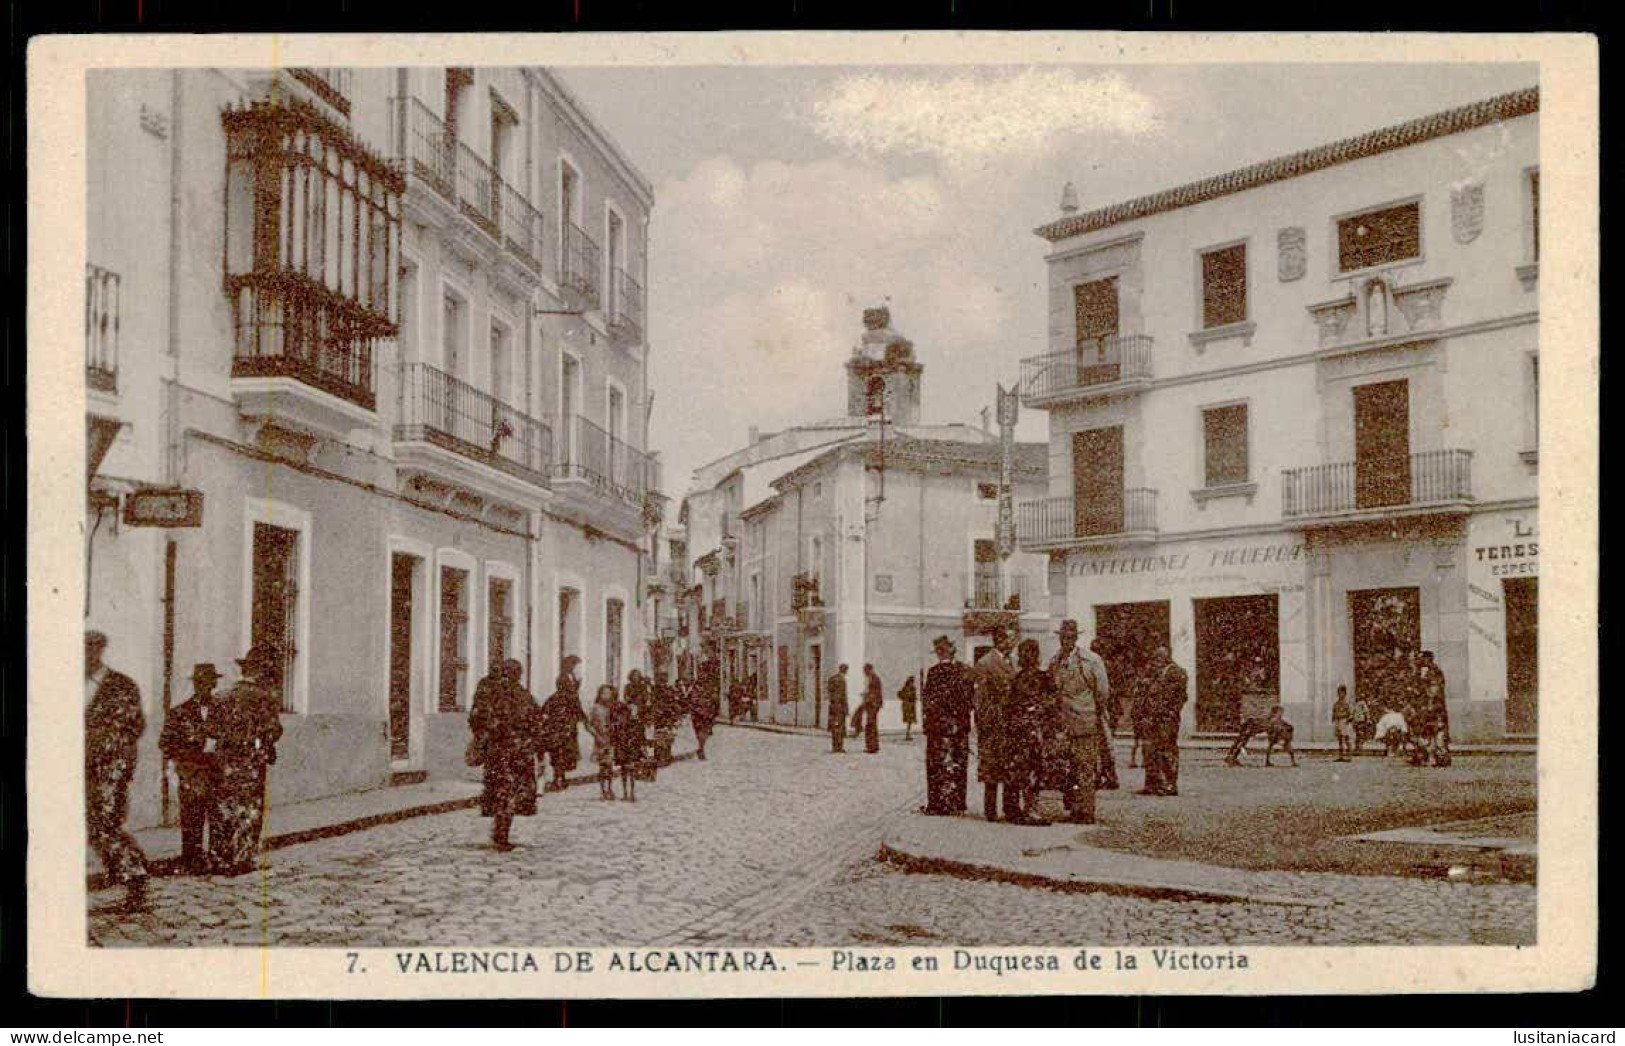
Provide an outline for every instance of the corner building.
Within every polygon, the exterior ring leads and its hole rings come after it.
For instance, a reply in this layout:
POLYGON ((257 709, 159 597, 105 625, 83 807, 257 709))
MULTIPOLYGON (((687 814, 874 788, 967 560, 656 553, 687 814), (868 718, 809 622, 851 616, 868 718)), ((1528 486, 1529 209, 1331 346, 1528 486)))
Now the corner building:
POLYGON ((96 72, 88 81, 87 436, 87 624, 110 634, 109 659, 140 685, 150 719, 132 799, 132 824, 160 821, 168 782, 155 742, 167 708, 187 698, 191 664, 210 660, 233 682, 236 658, 256 640, 281 648, 284 738, 269 782, 273 804, 467 772, 462 756, 473 689, 494 659, 520 659, 530 688, 545 696, 564 653, 581 655, 588 687, 644 664, 644 571, 661 507, 659 459, 649 451, 645 278, 650 186, 556 78, 544 68, 410 68, 96 72), (151 489, 201 492, 198 525, 168 529, 120 525, 121 505, 151 489))
POLYGON ((1374 658, 1395 643, 1432 650, 1446 675, 1453 736, 1459 741, 1532 740, 1537 730, 1539 97, 1531 88, 1123 202, 1079 212, 1068 191, 1060 218, 1036 230, 1048 243, 1049 353, 1021 361, 1023 403, 1049 412, 1049 496, 1017 506, 1022 547, 1048 554, 1052 612, 1113 640, 1107 666, 1119 678, 1161 640, 1193 675, 1186 735, 1233 731, 1243 713, 1279 700, 1302 738, 1329 739, 1336 686, 1371 692, 1374 658))

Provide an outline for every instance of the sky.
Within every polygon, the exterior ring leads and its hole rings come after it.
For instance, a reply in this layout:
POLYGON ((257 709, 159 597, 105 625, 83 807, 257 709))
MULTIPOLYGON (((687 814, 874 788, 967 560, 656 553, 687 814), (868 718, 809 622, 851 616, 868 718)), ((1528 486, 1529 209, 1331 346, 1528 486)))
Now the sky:
MULTIPOLYGON (((1086 210, 1537 83, 1533 65, 1273 65, 570 68, 558 73, 653 185, 647 319, 653 404, 649 445, 663 454, 668 494, 686 494, 693 470, 744 445, 752 425, 768 432, 845 413, 843 364, 862 332, 861 309, 884 303, 923 365, 922 421, 976 423, 999 383, 1014 384, 1021 358, 1046 351, 1045 244, 1032 229, 1059 216, 1060 190, 1071 180, 1086 210)), ((1046 439, 1044 414, 1023 410, 1018 438, 1046 439)))

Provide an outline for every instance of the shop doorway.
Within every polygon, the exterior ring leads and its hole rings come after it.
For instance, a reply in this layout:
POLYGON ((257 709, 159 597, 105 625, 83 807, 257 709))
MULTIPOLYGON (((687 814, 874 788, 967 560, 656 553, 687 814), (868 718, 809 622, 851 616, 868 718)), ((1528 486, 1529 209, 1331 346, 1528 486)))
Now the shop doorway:
POLYGON ((403 765, 411 758, 412 683, 414 672, 413 646, 416 593, 422 562, 421 558, 396 552, 391 559, 389 734, 392 761, 403 765))
POLYGON ((1123 430, 1121 425, 1075 432, 1072 440, 1076 536, 1088 536, 1120 533, 1124 528, 1124 463, 1123 430))
POLYGON ((811 644, 808 653, 808 662, 810 677, 809 684, 805 689, 812 694, 814 701, 812 725, 816 727, 822 724, 822 696, 823 682, 822 649, 820 644, 811 644))
MULTIPOLYGON (((1096 643, 1100 655, 1105 662, 1112 689, 1124 695, 1140 692, 1139 682, 1152 670, 1152 660, 1158 646, 1167 646, 1170 642, 1170 604, 1166 601, 1095 605, 1094 610, 1096 643)), ((1120 725, 1128 725, 1129 708, 1124 707, 1120 725)))
POLYGON ((1408 380, 1396 380, 1354 387, 1355 457, 1355 482, 1356 506, 1361 509, 1409 503, 1411 496, 1408 380))
POLYGON ((1538 578, 1503 578, 1503 600, 1505 611, 1505 645, 1507 690, 1505 728, 1509 735, 1535 735, 1538 727, 1538 599, 1538 578))
POLYGON ((1277 594, 1193 600, 1196 650, 1196 730, 1207 732, 1231 732, 1238 729, 1244 718, 1267 715, 1269 707, 1279 702, 1279 615, 1277 594))
POLYGON ((1357 700, 1365 700, 1374 709, 1387 707, 1399 698, 1389 694, 1384 684, 1392 666, 1391 661, 1396 651, 1412 651, 1420 648, 1420 589, 1412 587, 1352 591, 1348 593, 1355 696, 1357 700))

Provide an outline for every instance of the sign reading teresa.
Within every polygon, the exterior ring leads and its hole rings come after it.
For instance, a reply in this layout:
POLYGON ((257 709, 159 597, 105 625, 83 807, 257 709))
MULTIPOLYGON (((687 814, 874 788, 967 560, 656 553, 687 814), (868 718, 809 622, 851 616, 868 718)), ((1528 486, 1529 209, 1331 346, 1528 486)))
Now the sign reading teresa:
POLYGON ((1104 557, 1074 558, 1068 565, 1069 576, 1093 577, 1156 573, 1181 573, 1193 568, 1204 570, 1280 564, 1301 563, 1304 558, 1304 545, 1300 543, 1279 543, 1184 552, 1104 557))

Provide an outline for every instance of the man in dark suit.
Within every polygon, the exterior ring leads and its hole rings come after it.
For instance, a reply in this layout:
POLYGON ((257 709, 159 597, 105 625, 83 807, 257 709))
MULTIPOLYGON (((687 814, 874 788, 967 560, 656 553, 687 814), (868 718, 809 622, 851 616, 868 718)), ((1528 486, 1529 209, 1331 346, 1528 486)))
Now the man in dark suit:
POLYGON ((1151 731, 1144 786, 1140 794, 1177 797, 1179 760, 1178 738, 1183 706, 1188 701, 1188 674, 1172 660, 1168 646, 1160 645, 1156 651, 1149 726, 1151 731))
POLYGON ((109 881, 126 885, 126 894, 121 908, 130 913, 147 909, 147 871, 144 853, 123 826, 128 810, 129 787, 137 763, 137 745, 146 725, 138 688, 131 678, 107 667, 102 660, 108 638, 100 631, 88 631, 85 636, 86 689, 85 694, 85 781, 87 837, 101 861, 109 881))
POLYGON ((968 740, 975 689, 974 677, 970 668, 955 659, 955 645, 945 634, 932 643, 939 662, 928 670, 923 691, 923 731, 926 736, 927 803, 922 812, 931 815, 944 816, 965 811, 967 804, 968 740))
POLYGON ((839 664, 838 671, 828 679, 826 686, 828 698, 826 724, 831 737, 832 753, 843 753, 848 706, 847 683, 848 664, 839 664))
POLYGON ((208 870, 206 834, 208 830, 217 777, 216 748, 219 738, 210 734, 211 705, 219 675, 213 663, 197 663, 192 671, 193 697, 169 710, 160 735, 159 746, 164 757, 174 762, 179 776, 179 817, 182 835, 182 863, 192 874, 203 874, 208 870))

